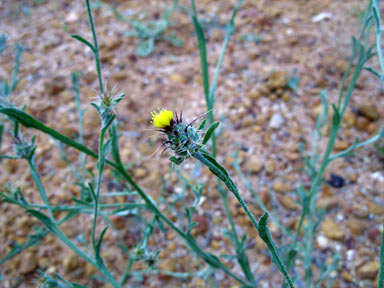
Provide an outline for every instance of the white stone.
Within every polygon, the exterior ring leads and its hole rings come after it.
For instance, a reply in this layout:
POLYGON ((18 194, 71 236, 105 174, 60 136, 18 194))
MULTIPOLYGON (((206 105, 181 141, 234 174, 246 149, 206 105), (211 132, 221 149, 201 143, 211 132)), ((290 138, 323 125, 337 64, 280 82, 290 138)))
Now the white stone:
POLYGON ((278 113, 274 113, 271 118, 269 123, 269 127, 275 130, 276 130, 280 129, 282 125, 283 125, 285 120, 281 114, 278 113))
POLYGON ((324 235, 319 235, 316 240, 318 245, 319 245, 320 248, 324 249, 328 247, 329 241, 324 235))
POLYGON ((354 252, 355 254, 354 250, 350 249, 352 250, 348 250, 346 254, 347 255, 347 259, 348 261, 352 261, 354 256, 354 252))
POLYGON ((333 14, 328 12, 323 12, 317 15, 312 18, 312 22, 317 23, 315 22, 320 22, 324 20, 331 19, 333 16, 333 14))

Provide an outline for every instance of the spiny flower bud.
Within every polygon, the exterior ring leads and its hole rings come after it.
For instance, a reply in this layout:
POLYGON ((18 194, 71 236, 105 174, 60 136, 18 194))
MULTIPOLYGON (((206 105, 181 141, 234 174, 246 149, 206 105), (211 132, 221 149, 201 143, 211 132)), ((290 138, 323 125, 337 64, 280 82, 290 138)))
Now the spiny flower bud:
POLYGON ((178 164, 179 164, 202 148, 203 144, 202 145, 201 141, 202 132, 191 125, 195 122, 194 121, 188 124, 183 122, 182 113, 178 114, 171 111, 159 108, 158 111, 152 111, 152 123, 155 127, 160 128, 160 131, 164 133, 168 137, 163 142, 165 149, 169 149, 173 151, 175 155, 170 159, 178 164))
POLYGON ((16 157, 21 158, 27 159, 32 159, 33 156, 36 149, 36 145, 34 144, 35 140, 35 137, 32 137, 31 143, 24 140, 21 136, 17 136, 19 137, 15 137, 14 142, 13 149, 16 156, 16 157))
POLYGON ((116 96, 116 92, 117 88, 115 86, 112 90, 108 90, 108 87, 105 87, 105 94, 98 97, 100 101, 96 102, 92 102, 91 105, 95 107, 95 108, 98 112, 102 121, 102 125, 105 129, 106 128, 111 124, 114 119, 116 115, 115 110, 116 105, 125 97, 125 94, 120 94, 116 96))

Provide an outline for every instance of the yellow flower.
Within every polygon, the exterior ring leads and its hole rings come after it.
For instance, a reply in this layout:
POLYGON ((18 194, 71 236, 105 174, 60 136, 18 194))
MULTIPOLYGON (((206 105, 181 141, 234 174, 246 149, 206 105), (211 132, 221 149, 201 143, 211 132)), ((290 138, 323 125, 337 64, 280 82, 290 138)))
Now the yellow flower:
POLYGON ((170 126, 171 121, 173 118, 173 112, 169 110, 159 109, 158 108, 158 112, 154 111, 150 114, 152 114, 152 122, 154 126, 160 128, 164 128, 168 126, 170 126))

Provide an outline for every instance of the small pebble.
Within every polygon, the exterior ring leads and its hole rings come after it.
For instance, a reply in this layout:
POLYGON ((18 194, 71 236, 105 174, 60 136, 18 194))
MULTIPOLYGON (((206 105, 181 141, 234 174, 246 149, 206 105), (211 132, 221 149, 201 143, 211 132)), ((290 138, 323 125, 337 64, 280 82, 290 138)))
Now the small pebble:
POLYGON ((279 130, 282 126, 284 124, 285 120, 282 115, 278 113, 274 113, 271 118, 269 123, 269 127, 274 130, 279 130))

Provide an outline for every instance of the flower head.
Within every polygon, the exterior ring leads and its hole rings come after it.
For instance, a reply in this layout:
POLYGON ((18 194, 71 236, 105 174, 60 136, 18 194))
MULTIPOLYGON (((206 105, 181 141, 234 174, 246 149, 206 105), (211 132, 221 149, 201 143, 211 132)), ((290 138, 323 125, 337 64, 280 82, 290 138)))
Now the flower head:
POLYGON ((160 128, 165 128, 172 125, 171 124, 171 123, 173 119, 173 112, 169 110, 159 109, 158 108, 158 112, 154 111, 151 113, 152 117, 152 122, 155 127, 160 128))
POLYGON ((158 111, 152 111, 152 122, 155 127, 160 128, 159 131, 163 132, 166 137, 163 141, 163 145, 165 148, 163 152, 170 148, 175 154, 169 159, 172 161, 179 164, 183 161, 188 158, 201 149, 203 145, 202 138, 203 131, 192 126, 196 119, 190 123, 183 122, 182 113, 173 113, 172 111, 158 108, 158 111))

